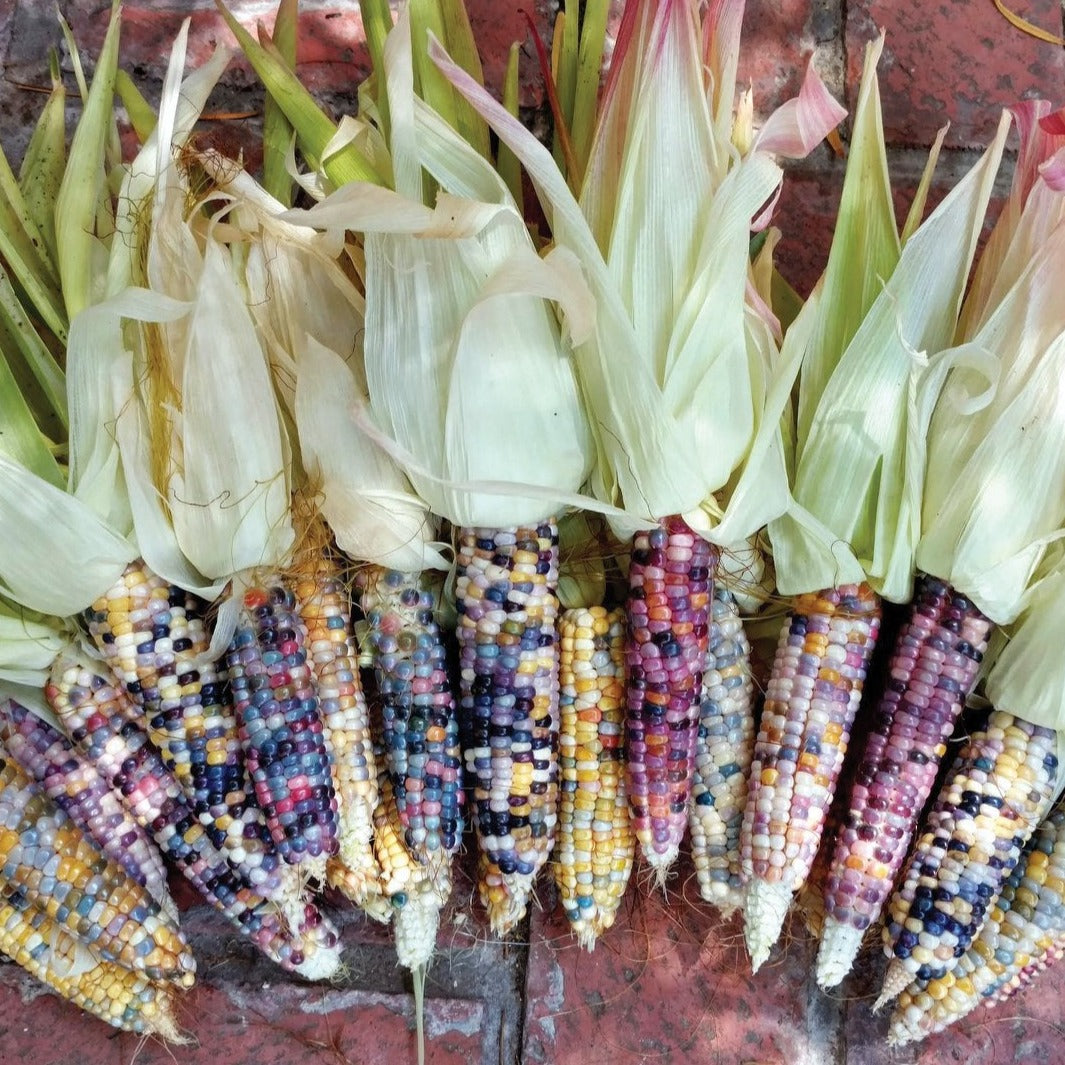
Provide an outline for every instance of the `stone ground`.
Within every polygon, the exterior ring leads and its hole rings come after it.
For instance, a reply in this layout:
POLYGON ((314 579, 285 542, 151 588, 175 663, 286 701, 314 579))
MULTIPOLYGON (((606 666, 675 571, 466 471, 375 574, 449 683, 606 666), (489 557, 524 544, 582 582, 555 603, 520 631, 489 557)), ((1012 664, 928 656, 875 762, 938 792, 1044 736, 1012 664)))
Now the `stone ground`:
MULTIPOLYGON (((429 1065, 682 1065, 897 1065, 1065 1063, 1065 966, 1047 974, 1034 989, 915 1050, 888 1051, 882 1043, 887 1022, 868 1011, 882 963, 872 951, 836 996, 819 994, 812 980, 813 945, 797 924, 758 977, 748 975, 738 923, 721 924, 698 901, 689 866, 682 865, 666 896, 643 885, 631 892, 619 922, 591 956, 576 949, 548 886, 520 939, 502 945, 487 937, 468 882, 460 881, 453 912, 441 931, 426 994, 429 1065)), ((0 1065, 167 1065, 391 1065, 414 1060, 413 1007, 408 984, 395 965, 387 934, 337 907, 345 938, 346 976, 329 988, 294 983, 232 938, 223 922, 181 893, 202 979, 183 1005, 181 1021, 196 1041, 175 1051, 111 1031, 40 991, 13 966, 0 965, 0 1065)), ((1013 30, 988 0, 747 0, 743 77, 752 81, 762 114, 796 92, 810 56, 838 98, 853 106, 864 43, 882 26, 888 31, 881 81, 892 168, 903 214, 935 131, 949 119, 950 129, 937 180, 940 195, 970 164, 995 125, 999 108, 1023 97, 1045 95, 1061 104, 1065 51, 1013 30)), ((47 50, 61 45, 52 3, 42 0, 0 0, 0 140, 16 164, 47 85, 47 50)), ((825 262, 843 163, 824 147, 790 171, 777 218, 784 228, 781 270, 805 292, 825 262)), ((355 0, 302 0, 300 75, 338 113, 352 109, 353 89, 367 66, 355 0)), ((122 62, 150 98, 156 99, 171 40, 185 14, 193 17, 191 59, 198 61, 226 34, 210 0, 130 0, 125 9, 122 62)), ((203 134, 255 166, 260 98, 246 67, 235 61, 215 101, 203 134)), ((526 37, 521 9, 529 9, 546 35, 555 5, 549 0, 467 0, 491 85, 499 85, 509 43, 526 37)), ((85 54, 98 50, 109 5, 105 0, 59 0, 85 54)), ((1027 19, 1060 35, 1063 15, 1058 0, 1015 0, 1027 19)), ((531 121, 544 107, 529 49, 522 100, 531 121)), ((271 0, 233 0, 247 25, 271 20, 271 0)))

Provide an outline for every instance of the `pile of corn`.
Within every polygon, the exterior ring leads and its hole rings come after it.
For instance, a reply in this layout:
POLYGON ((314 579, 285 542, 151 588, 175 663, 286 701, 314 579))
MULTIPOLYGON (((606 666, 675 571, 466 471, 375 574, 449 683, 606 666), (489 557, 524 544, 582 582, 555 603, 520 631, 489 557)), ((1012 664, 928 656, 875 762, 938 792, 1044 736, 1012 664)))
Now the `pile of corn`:
POLYGON ((340 967, 340 939, 325 911, 343 897, 394 929, 398 956, 420 992, 462 844, 477 851, 478 898, 496 935, 515 935, 547 865, 576 940, 590 951, 614 924, 638 862, 664 882, 684 844, 706 903, 741 916, 754 970, 768 958, 797 895, 815 911, 820 985, 839 984, 870 934, 889 958, 877 1007, 897 999, 890 1038, 916 1040, 1023 985, 1065 949, 1060 730, 1065 724, 1065 671, 1047 640, 1060 618, 1065 520, 1065 308, 1065 124, 1041 100, 1016 109, 1024 142, 1009 203, 978 259, 975 249, 1009 124, 927 220, 924 181, 901 234, 894 219, 875 72, 883 40, 868 47, 837 231, 824 280, 804 306, 774 271, 767 211, 785 177, 775 159, 806 155, 843 117, 812 72, 799 100, 754 131, 750 97, 733 106, 743 0, 628 0, 604 93, 597 93, 608 3, 565 4, 551 68, 554 155, 516 122, 516 61, 499 105, 483 88, 472 35, 456 4, 360 2, 376 73, 359 94, 364 116, 338 130, 294 77, 295 4, 282 3, 268 48, 229 22, 268 93, 263 184, 190 137, 227 55, 184 78, 185 26, 156 112, 118 68, 121 15, 116 10, 68 150, 58 76, 18 180, 1 160, 0 258, 19 283, 5 299, 0 360, 0 515, 15 528, 0 580, 0 951, 71 1002, 119 1028, 180 1040, 175 1013, 197 970, 166 881, 179 872, 273 962, 308 979, 330 979, 340 967), (907 609, 878 690, 867 690, 885 599, 907 609), (746 622, 782 617, 771 671, 755 677, 746 622), (116 91, 142 145, 132 162, 114 155, 116 91), (522 169, 538 193, 547 223, 525 224, 522 169), (842 779, 852 781, 833 833, 825 825, 842 779), (106 293, 89 284, 88 263, 108 257, 106 293))

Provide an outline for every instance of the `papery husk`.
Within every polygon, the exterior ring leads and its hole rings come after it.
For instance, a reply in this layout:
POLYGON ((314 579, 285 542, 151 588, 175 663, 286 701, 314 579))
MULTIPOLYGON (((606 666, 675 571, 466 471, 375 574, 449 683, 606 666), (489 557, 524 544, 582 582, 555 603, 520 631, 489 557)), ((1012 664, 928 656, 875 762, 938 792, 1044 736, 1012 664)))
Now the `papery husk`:
POLYGON ((1016 616, 1030 581, 1048 543, 1061 536, 1065 518, 1065 400, 1065 308, 1060 297, 1065 283, 1065 222, 1047 236, 1006 298, 994 309, 972 341, 943 355, 963 364, 954 371, 930 424, 922 535, 915 559, 923 570, 951 583, 994 621, 1006 624, 1016 616))

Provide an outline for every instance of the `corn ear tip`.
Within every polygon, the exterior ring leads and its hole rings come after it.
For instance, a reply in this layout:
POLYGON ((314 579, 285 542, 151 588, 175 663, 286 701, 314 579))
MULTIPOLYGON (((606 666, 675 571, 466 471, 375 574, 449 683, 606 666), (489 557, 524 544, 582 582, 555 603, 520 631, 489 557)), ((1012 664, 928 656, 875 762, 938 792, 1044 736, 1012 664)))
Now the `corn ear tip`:
POLYGON ((826 916, 822 925, 821 940, 817 959, 816 976, 818 985, 823 991, 836 987, 850 971, 859 952, 864 935, 863 931, 826 916))
POLYGON ((755 879, 749 883, 744 914, 745 918, 744 936, 752 964, 752 972, 756 973, 768 958, 771 948, 778 941, 792 898, 792 892, 784 884, 755 879))

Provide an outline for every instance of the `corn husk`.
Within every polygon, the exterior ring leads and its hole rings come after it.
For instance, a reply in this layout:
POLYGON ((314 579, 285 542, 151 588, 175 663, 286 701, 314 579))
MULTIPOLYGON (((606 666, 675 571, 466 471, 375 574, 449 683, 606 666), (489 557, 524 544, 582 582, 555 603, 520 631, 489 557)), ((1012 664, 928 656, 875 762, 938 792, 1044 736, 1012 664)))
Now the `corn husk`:
POLYGON ((678 2, 657 6, 633 5, 627 8, 582 205, 575 202, 550 155, 433 44, 432 56, 522 162, 537 189, 557 244, 578 258, 597 301, 596 331, 575 353, 592 422, 598 428, 598 460, 591 484, 600 501, 625 508, 610 520, 619 536, 680 511, 714 542, 738 543, 787 501, 779 423, 797 362, 766 379, 763 336, 751 336, 747 305, 749 232, 780 185, 780 170, 766 152, 754 152, 728 170, 729 151, 716 141, 706 95, 695 6, 678 2), (712 499, 743 462, 753 467, 763 462, 776 475, 776 490, 734 492, 724 514, 712 499), (680 189, 673 178, 682 164, 694 177, 680 189))
POLYGON ((995 707, 1045 727, 1065 729, 1065 657, 1061 653, 1061 634, 1065 621, 1065 559, 1059 547, 1054 547, 1028 592, 1022 612, 1010 629, 989 670, 985 682, 986 693, 995 707))
POLYGON ((208 221, 189 209, 195 200, 176 159, 226 62, 225 52, 219 52, 201 69, 182 81, 188 23, 174 45, 154 132, 126 174, 108 280, 111 298, 80 315, 71 353, 71 383, 87 412, 79 421, 86 447, 72 447, 72 456, 87 451, 91 457, 75 466, 78 491, 121 462, 111 496, 125 501, 141 556, 153 570, 175 583, 212 598, 234 574, 260 566, 277 566, 294 539, 288 513, 290 451, 267 363, 229 250, 217 238, 208 221))
MULTIPOLYGON (((953 338, 965 285, 1008 130, 1008 116, 1004 115, 995 138, 978 163, 908 239, 894 268, 850 337, 836 334, 838 360, 829 372, 817 372, 825 380, 812 411, 800 401, 800 426, 808 426, 799 441, 792 507, 770 529, 780 591, 788 595, 867 579, 885 599, 907 601, 911 593, 915 552, 920 533, 920 514, 928 424, 946 374, 961 354, 944 352, 953 338)), ((818 305, 801 313, 831 315, 849 287, 842 258, 836 275, 827 272, 818 305)), ((865 250, 851 268, 861 277, 866 298, 875 292, 869 252, 891 243, 889 228, 879 244, 865 250)))
POLYGON ((1065 393, 1065 310, 1061 298, 1065 277, 1065 219, 1044 238, 1024 272, 970 342, 943 355, 963 365, 954 372, 931 421, 922 534, 916 557, 921 569, 951 582, 995 622, 1007 623, 1017 616, 1026 590, 1049 542, 1065 534, 1065 393))
POLYGON ((346 186, 308 212, 290 212, 285 219, 326 228, 344 227, 365 233, 366 291, 365 369, 369 400, 365 429, 402 464, 418 495, 436 512, 456 524, 498 527, 539 520, 561 508, 580 488, 589 467, 591 446, 567 348, 551 304, 565 306, 571 333, 590 312, 580 274, 567 259, 539 257, 505 185, 487 162, 414 96, 409 23, 403 11, 384 49, 395 193, 356 184, 346 186), (434 210, 421 203, 423 169, 442 190, 434 210))
POLYGON ((1019 277, 1044 234, 1062 219, 1063 198, 1046 194, 1054 183, 1046 172, 1051 159, 1065 147, 1065 129, 1060 128, 1062 112, 1052 114, 1049 101, 1035 99, 1020 102, 1010 109, 1020 142, 1010 193, 1003 205, 976 269, 959 324, 956 343, 971 340, 988 315, 1019 277))

